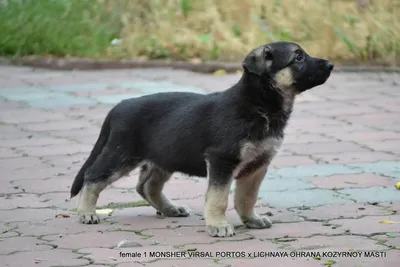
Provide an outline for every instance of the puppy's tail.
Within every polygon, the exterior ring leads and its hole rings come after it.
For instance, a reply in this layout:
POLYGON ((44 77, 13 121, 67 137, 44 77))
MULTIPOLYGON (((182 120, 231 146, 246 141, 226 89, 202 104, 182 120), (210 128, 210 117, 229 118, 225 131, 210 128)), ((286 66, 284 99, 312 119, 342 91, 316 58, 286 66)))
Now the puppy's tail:
POLYGON ((93 163, 95 161, 102 151, 105 145, 106 144, 110 134, 110 118, 109 120, 110 115, 109 113, 103 124, 98 138, 88 158, 83 165, 76 176, 74 181, 71 187, 70 194, 70 198, 74 197, 79 193, 83 186, 84 180, 84 175, 86 171, 93 163))

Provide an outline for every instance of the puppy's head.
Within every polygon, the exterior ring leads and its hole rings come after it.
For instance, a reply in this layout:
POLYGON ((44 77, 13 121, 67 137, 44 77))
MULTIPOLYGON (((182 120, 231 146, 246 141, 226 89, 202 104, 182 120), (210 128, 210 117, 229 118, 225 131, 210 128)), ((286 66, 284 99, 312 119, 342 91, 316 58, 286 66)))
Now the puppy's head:
POLYGON ((331 62, 324 59, 316 58, 309 56, 298 44, 287 42, 275 42, 258 47, 248 54, 242 64, 245 72, 259 77, 268 79, 273 85, 283 91, 290 91, 297 94, 322 84, 328 79, 334 66, 331 62))

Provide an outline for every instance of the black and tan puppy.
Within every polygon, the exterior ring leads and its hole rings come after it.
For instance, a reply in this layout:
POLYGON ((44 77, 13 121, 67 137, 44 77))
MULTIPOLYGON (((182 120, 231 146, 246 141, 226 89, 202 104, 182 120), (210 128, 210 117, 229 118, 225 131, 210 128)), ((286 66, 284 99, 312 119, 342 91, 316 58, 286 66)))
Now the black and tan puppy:
POLYGON ((234 201, 234 206, 242 221, 249 228, 267 228, 272 226, 268 218, 259 216, 254 208, 258 195, 258 191, 269 165, 281 144, 284 136, 284 130, 290 116, 296 95, 324 83, 330 75, 334 65, 327 60, 310 57, 297 43, 277 42, 261 46, 250 53, 243 62, 244 73, 240 80, 233 86, 225 91, 206 95, 179 92, 161 93, 124 100, 114 107, 106 117, 97 141, 89 157, 77 175, 71 189, 71 198, 81 192, 78 208, 81 223, 92 224, 99 223, 99 219, 95 212, 95 208, 100 192, 113 182, 126 175, 136 167, 141 167, 137 190, 153 207, 166 216, 189 216, 190 212, 188 208, 174 205, 162 192, 164 185, 175 171, 193 176, 208 177, 208 188, 206 193, 204 213, 207 230, 210 235, 222 237, 234 235, 234 227, 227 222, 225 215, 229 193, 232 182, 236 182, 234 201))

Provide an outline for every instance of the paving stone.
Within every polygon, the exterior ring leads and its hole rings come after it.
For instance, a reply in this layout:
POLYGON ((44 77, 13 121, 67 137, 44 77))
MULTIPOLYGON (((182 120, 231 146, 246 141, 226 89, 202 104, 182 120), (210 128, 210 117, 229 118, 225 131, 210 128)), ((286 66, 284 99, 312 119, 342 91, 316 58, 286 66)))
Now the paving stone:
POLYGON ((387 250, 387 247, 380 245, 375 241, 366 237, 346 235, 341 236, 315 236, 307 238, 299 238, 296 240, 291 242, 287 242, 288 246, 284 248, 296 251, 304 250, 308 251, 349 251, 353 250, 358 251, 368 251, 387 250))
POLYGON ((284 147, 285 149, 295 153, 309 155, 319 154, 323 154, 345 152, 368 152, 369 150, 351 142, 331 142, 327 143, 321 143, 299 144, 289 144, 284 147))
POLYGON ((317 163, 316 161, 307 157, 301 156, 276 156, 271 163, 275 168, 279 168, 288 166, 307 165, 313 165, 317 163))
POLYGON ((386 246, 390 247, 392 249, 400 249, 400 234, 398 233, 386 233, 386 235, 378 235, 371 237, 373 240, 377 240, 379 242, 377 243, 382 243, 386 246))
POLYGON ((242 267, 247 266, 258 267, 262 267, 266 266, 266 262, 268 262, 268 265, 276 267, 321 267, 321 263, 313 259, 295 258, 273 258, 267 257, 269 258, 242 259, 225 259, 220 261, 220 264, 226 264, 231 267, 242 267))
POLYGON ((75 165, 79 167, 81 167, 82 166, 89 155, 89 153, 80 153, 82 154, 62 155, 57 155, 47 156, 41 157, 41 161, 49 165, 50 166, 68 166, 75 165))
POLYGON ((40 168, 34 167, 21 168, 19 167, 16 169, 11 171, 9 176, 4 177, 5 180, 15 180, 13 181, 22 180, 39 180, 51 178, 62 177, 72 177, 77 173, 76 166, 73 170, 72 167, 60 167, 62 166, 49 167, 43 164, 40 168))
MULTIPOLYGON (((115 246, 134 231, 145 229, 141 234, 154 234, 137 250, 143 253, 163 249, 170 251, 175 249, 164 244, 192 243, 179 249, 196 249, 204 251, 283 251, 285 245, 294 250, 318 244, 330 246, 322 249, 339 250, 347 246, 383 249, 398 245, 398 238, 389 235, 398 234, 398 224, 379 224, 380 220, 391 218, 397 222, 399 209, 398 192, 393 186, 400 174, 398 146, 399 112, 396 86, 389 84, 400 77, 397 73, 387 77, 382 74, 336 73, 322 86, 300 96, 296 103, 281 151, 274 160, 262 186, 256 211, 270 218, 274 224, 271 229, 253 230, 244 228, 233 206, 233 194, 230 194, 227 215, 228 221, 238 227, 236 236, 217 241, 205 232, 203 213, 207 180, 175 175, 165 187, 165 194, 179 205, 188 205, 194 214, 187 218, 158 218, 153 207, 116 207, 112 216, 103 216, 100 225, 79 224, 74 209, 78 198, 69 201, 69 189, 76 174, 97 140, 101 125, 112 104, 123 98, 166 90, 213 92, 222 90, 239 79, 239 75, 214 76, 160 68, 149 70, 144 69, 103 71, 51 71, 28 68, 13 68, 0 66, 1 95, 11 99, 24 101, 31 106, 50 109, 46 111, 35 108, 28 108, 19 102, 0 102, 0 170, 0 194, 4 199, 2 208, 37 207, 0 210, 1 231, 0 236, 0 249, 13 247, 4 245, 7 240, 24 243, 24 239, 45 236, 52 239, 47 242, 79 250, 83 245, 96 260, 92 262, 68 250, 46 246, 46 251, 21 252, 3 257, 7 266, 94 266, 105 263, 120 266, 208 266, 265 266, 266 261, 270 266, 321 266, 327 259, 261 257, 254 259, 221 257, 216 260, 201 258, 179 259, 164 258, 149 264, 150 257, 119 257, 119 249, 97 248, 101 246, 115 246), (296 236, 297 240, 274 243, 268 239, 281 238, 286 236, 296 236), (352 199, 359 201, 380 202, 376 205, 354 204, 352 199), (109 105, 97 105, 89 95, 99 98, 109 105), (353 233, 366 235, 379 234, 370 238, 350 235, 353 233), (243 236, 256 238, 249 240, 233 241, 243 236), (70 214, 68 218, 54 217, 59 213, 70 214), (284 209, 288 207, 307 205, 301 209, 284 209), (335 187, 344 187, 337 193, 330 189, 335 187), (44 208, 49 205, 58 207, 53 209, 44 208), (315 190, 314 185, 325 189, 315 190), (42 260, 35 264, 34 258, 42 260)), ((98 206, 114 203, 134 203, 142 199, 135 192, 138 170, 134 170, 129 177, 119 180, 101 194, 98 206)), ((337 266, 396 266, 399 251, 390 250, 385 258, 335 258, 337 266)), ((132 252, 132 248, 126 248, 125 252, 132 252)))
POLYGON ((363 173, 365 174, 341 175, 336 175, 324 178, 312 178, 308 180, 315 186, 319 188, 329 189, 348 188, 361 188, 379 186, 384 186, 393 187, 394 185, 393 180, 385 177, 373 174, 363 173))
POLYGON ((13 226, 12 226, 8 224, 0 223, 0 232, 1 234, 6 233, 10 231, 11 231, 17 227, 13 226))
POLYGON ((5 194, 22 193, 23 193, 23 189, 17 186, 9 181, 4 181, 0 180, 0 198, 5 197, 5 194))
POLYGON ((0 122, 7 123, 17 124, 24 123, 37 123, 57 120, 61 120, 61 121, 66 119, 63 115, 56 113, 49 112, 38 110, 39 109, 25 108, 27 109, 22 109, 5 111, 0 114, 0 122))
MULTIPOLYGON (((214 238, 209 236, 205 231, 205 226, 200 227, 183 227, 171 229, 159 229, 145 230, 142 234, 154 236, 149 239, 150 240, 161 245, 177 246, 181 245, 190 244, 206 244, 215 242, 219 242, 224 240, 224 238, 214 238)), ((230 241, 238 241, 251 238, 247 234, 239 232, 238 231, 235 236, 229 238, 230 241)))
POLYGON ((337 259, 337 265, 340 266, 354 266, 371 267, 382 266, 386 267, 395 266, 398 264, 398 260, 400 257, 400 251, 392 250, 386 252, 386 256, 378 257, 374 258, 370 257, 369 258, 363 257, 355 259, 353 258, 343 258, 337 259))
POLYGON ((0 220, 4 222, 14 222, 18 221, 37 222, 41 222, 47 219, 55 218, 53 217, 58 213, 54 210, 41 208, 43 209, 26 209, 4 210, 0 210, 0 220))
POLYGON ((381 141, 367 142, 363 142, 362 144, 374 150, 387 152, 399 154, 400 152, 400 139, 396 140, 391 140, 381 141))
MULTIPOLYGON (((4 123, 5 122, 1 122, 0 125, 0 133, 3 135, 1 136, 2 138, 4 134, 8 133, 13 134, 17 133, 21 133, 21 131, 16 125, 4 123)), ((4 104, 3 102, 2 104, 4 104)), ((25 132, 24 134, 26 134, 25 132)))
POLYGON ((198 182, 193 180, 171 179, 165 186, 163 191, 169 198, 174 199, 197 198, 205 195, 207 188, 207 183, 205 182, 198 182))
POLYGON ((197 266, 201 267, 206 266, 225 266, 218 263, 217 264, 214 260, 206 259, 199 259, 195 258, 197 259, 186 259, 168 260, 170 259, 163 260, 159 260, 154 262, 148 263, 134 263, 134 262, 118 264, 117 267, 145 266, 160 267, 168 266, 175 267, 197 266))
POLYGON ((131 226, 135 230, 153 229, 157 228, 161 229, 166 228, 174 228, 182 226, 203 226, 205 223, 202 217, 194 214, 188 217, 176 218, 167 217, 163 218, 156 215, 156 210, 152 207, 138 207, 134 208, 127 208, 120 210, 116 209, 111 216, 107 217, 106 221, 126 226, 131 226))
POLYGON ((89 124, 85 121, 81 120, 73 120, 63 119, 65 120, 55 121, 51 121, 39 123, 31 123, 19 124, 20 128, 28 131, 37 132, 59 131, 62 130, 80 129, 87 128, 89 124))
POLYGON ((130 248, 117 249, 97 248, 89 248, 79 249, 77 253, 83 254, 87 254, 83 257, 89 259, 97 264, 113 264, 124 263, 136 261, 144 262, 154 260, 158 257, 150 257, 150 252, 175 252, 179 251, 179 250, 169 246, 153 246, 151 247, 137 247, 134 251, 135 255, 142 255, 140 256, 132 257, 132 249, 130 248))
POLYGON ((334 175, 343 174, 347 174, 362 173, 361 166, 355 165, 353 169, 347 166, 339 164, 320 164, 316 165, 306 165, 302 166, 288 167, 277 169, 269 169, 269 175, 274 178, 281 177, 287 179, 294 179, 314 177, 324 177, 334 175))
POLYGON ((391 187, 381 187, 357 188, 353 188, 343 189, 336 191, 346 196, 346 198, 354 200, 358 202, 373 202, 396 201, 400 201, 400 195, 398 191, 394 187, 395 182, 391 187))
POLYGON ((342 133, 326 134, 327 136, 331 136, 332 138, 336 138, 343 141, 352 141, 356 142, 365 141, 378 141, 396 139, 400 139, 399 134, 395 132, 389 131, 371 131, 367 132, 361 131, 363 132, 342 133))
POLYGON ((17 194, 14 194, 1 197, 0 195, 0 209, 3 210, 9 210, 19 208, 37 208, 50 207, 50 206, 47 202, 42 200, 38 195, 32 194, 21 193, 17 194))
MULTIPOLYGON (((12 186, 17 187, 27 193, 42 194, 46 193, 47 195, 51 192, 69 192, 71 186, 73 181, 73 177, 58 176, 46 179, 38 179, 20 180, 12 182, 12 186)), ((48 199, 50 197, 45 195, 40 198, 43 200, 42 198, 48 199)))
POLYGON ((259 194, 263 201, 267 202, 269 206, 280 208, 288 208, 306 206, 308 207, 325 205, 330 204, 340 204, 349 203, 353 202, 349 199, 346 199, 344 195, 339 194, 331 190, 319 189, 303 190, 299 189, 294 194, 293 191, 260 191, 260 194, 259 194))
MULTIPOLYGON (((117 189, 107 189, 102 191, 100 195, 96 206, 100 208, 101 207, 111 206, 116 207, 113 209, 120 209, 124 208, 124 205, 135 205, 135 203, 142 202, 143 198, 135 192, 129 192, 125 190, 117 189)), ((71 179, 68 184, 68 188, 62 188, 66 192, 51 193, 47 193, 41 196, 42 199, 48 199, 48 203, 55 206, 60 208, 67 209, 76 208, 79 200, 79 196, 76 197, 70 200, 70 195, 69 188, 72 184, 73 179, 71 179)))
POLYGON ((214 259, 222 260, 232 256, 240 258, 244 256, 248 258, 248 253, 254 254, 254 252, 265 251, 283 251, 280 244, 273 243, 268 241, 263 241, 259 240, 259 236, 257 234, 256 238, 243 240, 239 242, 230 242, 231 237, 227 238, 222 241, 209 244, 188 244, 181 247, 184 250, 195 250, 201 252, 211 252, 214 259), (232 254, 228 254, 229 251, 232 254))
POLYGON ((262 184, 260 190, 261 191, 265 192, 276 191, 288 191, 304 189, 308 189, 315 188, 315 185, 305 180, 297 179, 292 179, 278 178, 276 179, 265 179, 262 184))
POLYGON ((320 222, 311 222, 307 221, 305 222, 298 222, 294 224, 292 223, 283 223, 275 224, 271 227, 273 228, 265 229, 254 230, 253 234, 260 239, 268 239, 288 237, 307 237, 318 234, 322 235, 326 235, 343 234, 345 230, 337 228, 336 230, 331 227, 327 226, 320 222))
POLYGON ((256 207, 256 212, 260 215, 264 216, 268 216, 273 223, 285 223, 300 222, 305 220, 301 217, 297 216, 296 213, 293 212, 286 209, 275 209, 267 207, 256 207))
POLYGON ((16 151, 9 148, 4 148, 0 147, 0 159, 7 158, 14 158, 19 157, 22 155, 20 154, 16 151))
POLYGON ((400 215, 393 215, 389 216, 369 216, 356 219, 343 219, 333 220, 328 223, 335 225, 340 225, 337 229, 350 231, 350 233, 354 234, 365 235, 369 235, 383 233, 385 234, 389 232, 400 233, 400 228, 398 223, 400 221, 400 215), (397 223, 393 224, 384 224, 379 222, 386 220, 397 222, 397 223))
POLYGON ((316 154, 312 155, 315 159, 321 160, 328 163, 356 163, 371 162, 384 161, 395 160, 400 159, 400 156, 393 155, 385 152, 370 151, 368 152, 348 152, 344 153, 326 154, 316 154))
POLYGON ((72 212, 66 211, 54 211, 53 216, 42 221, 30 222, 18 222, 10 223, 9 226, 17 232, 23 235, 28 236, 36 236, 38 237, 46 235, 55 235, 56 237, 89 232, 94 233, 102 233, 114 231, 121 230, 127 231, 132 230, 132 227, 118 224, 112 225, 103 221, 99 224, 91 225, 83 224, 79 223, 77 217, 72 212), (70 215, 70 217, 64 217, 60 216, 56 217, 57 214, 63 214, 70 215))
POLYGON ((6 232, 1 233, 0 231, 0 239, 3 238, 15 237, 19 236, 19 233, 12 231, 8 231, 6 232))
MULTIPOLYGON (((18 158, 0 159, 0 169, 1 169, 3 173, 8 174, 15 170, 20 169, 32 167, 34 167, 38 168, 42 166, 42 163, 39 158, 35 157, 20 157, 18 158)), ((0 180, 5 180, 3 177, 5 176, 0 176, 0 180)))
POLYGON ((90 260, 79 258, 82 256, 71 251, 65 250, 45 250, 47 251, 22 252, 9 255, 2 257, 4 266, 9 267, 14 267, 39 266, 43 267, 62 266, 82 266, 88 264, 90 260))
POLYGON ((45 245, 43 245, 43 241, 33 237, 12 237, 10 238, 6 238, 2 240, 0 240, 0 254, 8 254, 16 252, 29 251, 33 251, 48 250, 52 247, 45 245))
POLYGON ((82 153, 86 153, 88 154, 93 148, 92 146, 79 144, 73 144, 71 143, 67 145, 65 144, 51 145, 39 146, 25 147, 21 149, 20 150, 30 156, 44 156, 73 154, 82 153))
POLYGON ((305 217, 309 220, 318 220, 325 221, 334 219, 345 218, 356 218, 364 216, 373 215, 379 216, 384 215, 391 215, 392 212, 381 207, 364 203, 350 203, 352 204, 329 205, 307 209, 306 210, 296 209, 293 211, 299 216, 305 217))
POLYGON ((116 248, 119 242, 123 240, 128 239, 137 243, 141 246, 148 246, 152 244, 152 242, 144 237, 133 232, 125 231, 106 232, 100 231, 95 232, 91 231, 89 232, 85 232, 74 234, 62 235, 64 236, 56 235, 50 235, 42 237, 43 240, 49 240, 48 244, 56 245, 61 248, 72 249, 77 247, 82 248, 116 248))

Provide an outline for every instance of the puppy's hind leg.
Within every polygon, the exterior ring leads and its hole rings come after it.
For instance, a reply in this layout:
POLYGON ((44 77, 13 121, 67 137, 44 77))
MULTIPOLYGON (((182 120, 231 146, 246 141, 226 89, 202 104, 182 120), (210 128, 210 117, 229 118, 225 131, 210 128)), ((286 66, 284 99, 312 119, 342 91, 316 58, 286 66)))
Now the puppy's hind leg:
POLYGON ((123 150, 120 146, 113 145, 110 141, 104 148, 102 152, 88 169, 85 173, 84 182, 81 192, 77 210, 80 222, 86 224, 96 224, 100 222, 100 220, 96 213, 96 204, 100 194, 108 185, 128 174, 136 166, 137 162, 134 158, 130 157, 128 151, 123 150))
POLYGON ((172 174, 166 171, 152 163, 148 162, 143 165, 141 169, 138 183, 136 189, 139 194, 145 199, 156 209, 164 215, 168 217, 186 217, 190 215, 190 210, 186 207, 182 206, 178 206, 171 202, 162 192, 163 188, 165 184, 170 178, 172 174))

